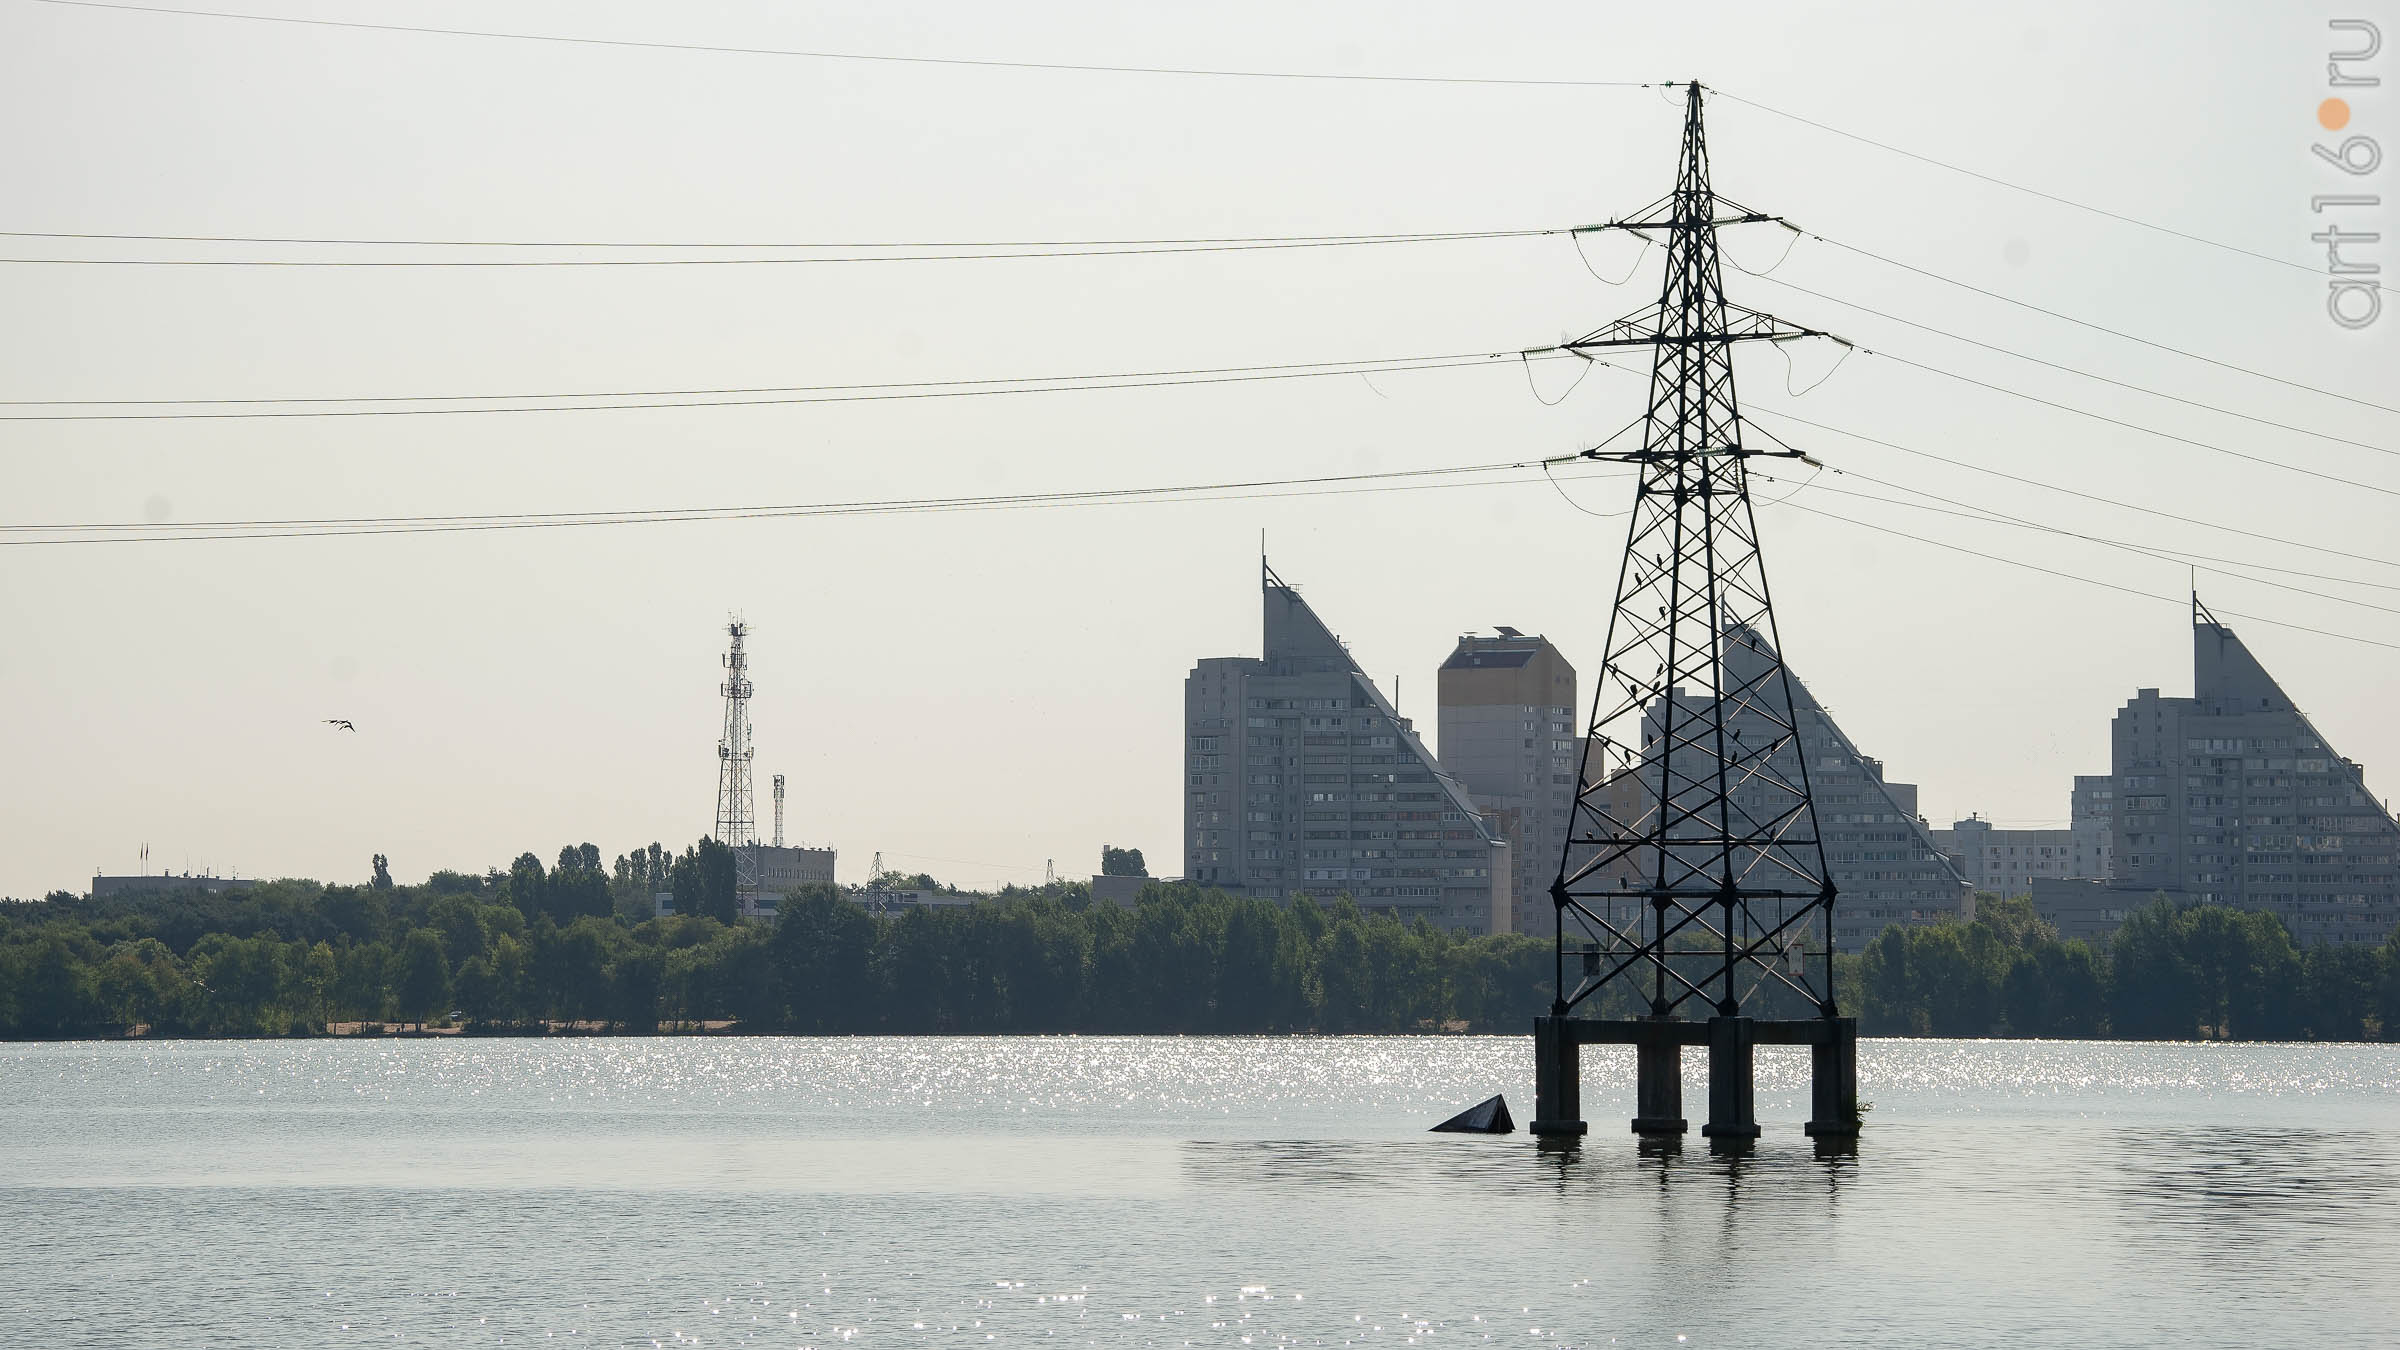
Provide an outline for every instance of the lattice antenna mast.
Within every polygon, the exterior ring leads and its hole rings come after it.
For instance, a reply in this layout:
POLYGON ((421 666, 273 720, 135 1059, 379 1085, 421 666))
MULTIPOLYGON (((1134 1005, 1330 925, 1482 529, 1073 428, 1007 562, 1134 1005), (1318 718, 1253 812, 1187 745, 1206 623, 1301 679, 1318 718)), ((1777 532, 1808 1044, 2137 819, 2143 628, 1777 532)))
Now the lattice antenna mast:
POLYGON ((1653 1017, 1676 1017, 1692 1002, 1729 1017, 1764 983, 1793 990, 1825 1017, 1835 1016, 1831 974, 1833 888, 1817 826, 1789 681, 1784 671, 1745 467, 1759 454, 1806 459, 1796 450, 1745 447, 1732 365, 1733 343, 1829 336, 1726 301, 1716 231, 1724 225, 1782 221, 1727 203, 1711 190, 1699 84, 1689 84, 1676 189, 1635 217, 1594 228, 1627 230, 1666 244, 1666 269, 1659 303, 1558 348, 1591 359, 1613 348, 1650 346, 1653 366, 1640 450, 1583 454, 1639 467, 1639 478, 1571 827, 1552 895, 1557 911, 1557 998, 1551 1011, 1560 1017, 1619 979, 1628 982, 1653 1017))
POLYGON ((773 807, 773 827, 772 846, 779 849, 785 847, 785 775, 778 773, 773 776, 772 783, 773 807))
POLYGON ((747 675, 747 659, 744 644, 749 628, 738 616, 727 625, 731 645, 723 660, 727 676, 720 689, 725 701, 724 724, 719 746, 720 763, 715 832, 718 840, 736 849, 737 885, 755 884, 755 856, 750 852, 757 844, 752 769, 755 754, 747 708, 754 689, 747 675))

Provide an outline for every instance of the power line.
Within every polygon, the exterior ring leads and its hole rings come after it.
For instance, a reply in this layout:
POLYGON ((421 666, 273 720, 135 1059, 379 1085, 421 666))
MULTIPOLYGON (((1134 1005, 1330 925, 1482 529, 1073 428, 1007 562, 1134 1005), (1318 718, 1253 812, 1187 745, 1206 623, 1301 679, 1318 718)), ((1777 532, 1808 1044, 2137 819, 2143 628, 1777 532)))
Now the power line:
POLYGON ((698 250, 703 249, 943 249, 978 250, 1070 248, 1130 248, 1180 246, 1404 242, 1555 234, 1570 232, 1562 229, 1505 229, 1493 230, 1297 235, 1207 236, 1167 238, 853 241, 687 241, 370 238, 76 232, 0 230, 0 238, 50 239, 117 242, 193 242, 221 244, 439 248, 698 250))
POLYGON ((36 0, 60 7, 380 32, 477 38, 611 48, 799 58, 820 60, 1035 71, 1217 78, 1431 85, 1590 88, 1646 88, 1670 82, 1648 82, 1388 74, 1124 65, 918 56, 623 39, 398 24, 193 9, 88 0, 36 0))
MULTIPOLYGON (((2400 456, 2400 451, 2389 447, 2234 410, 2139 385, 1972 338, 1938 326, 1902 317, 1858 302, 1816 291, 1786 280, 1753 273, 1761 281, 1895 323, 2029 363, 2170 402, 2269 427, 2390 456, 2400 456)), ((1867 348, 1868 355, 1890 355, 1867 348)))
POLYGON ((2184 515, 2075 489, 1895 442, 1778 409, 1751 407, 1744 409, 1745 422, 1760 416, 1775 418, 1970 471, 2116 508, 2298 549, 2399 569, 2400 561, 2305 542, 2184 515))
MULTIPOLYGON (((2308 265, 2139 218, 2039 189, 1905 148, 1750 99, 1710 85, 1710 92, 1746 106, 1878 149, 1986 183, 2142 229, 2317 276, 2323 275, 2308 265)), ((2376 285, 2378 290, 2393 290, 2388 286, 2376 285)), ((71 0, 53 0, 64 4, 71 0)))
MULTIPOLYGON (((2400 591, 2400 583, 2384 583, 2336 574, 2326 574, 2181 550, 2162 545, 2141 545, 2052 525, 1843 467, 1833 472, 1960 509, 1936 513, 2008 524, 2144 553, 2155 558, 2189 564, 2203 564, 2228 576, 2240 576, 2252 570, 2386 591, 2400 591)), ((1822 490, 1919 510, 1937 510, 1920 504, 1827 487, 1822 490)), ((2342 600, 2316 591, 2301 591, 2324 599, 2342 600)), ((2269 585, 2276 585, 2261 578, 2245 578, 2269 585)))
POLYGON ((2160 351, 2280 385, 2380 411, 2400 414, 2400 408, 2260 371, 2126 332, 2032 303, 1813 232, 1804 232, 1806 237, 1856 255, 2010 305, 2160 351))
MULTIPOLYGON (((2333 603, 2346 604, 2400 616, 2400 608, 2342 596, 2250 575, 2244 569, 2290 571, 2141 544, 2033 521, 1862 474, 1835 469, 1841 473, 1943 503, 1955 510, 1824 485, 1816 491, 1953 518, 2008 526, 2068 538, 2181 565, 2204 564, 2221 575, 2333 603)), ((2389 589, 2397 588, 2325 574, 2291 573, 2319 580, 2389 589)))
MULTIPOLYGON (((800 266, 1158 256, 1379 246, 1534 238, 1569 233, 1559 228, 1360 237, 1334 237, 1183 244, 1094 244, 1088 247, 851 245, 847 247, 908 247, 949 248, 953 251, 773 257, 584 258, 577 259, 143 258, 0 258, 0 265, 326 269, 723 267, 728 266, 800 266)), ((660 246, 708 249, 719 245, 660 246)), ((829 245, 784 245, 793 248, 834 247, 829 245)), ((637 245, 589 245, 584 247, 642 247, 637 245)), ((550 247, 528 244, 507 247, 550 247)))
MULTIPOLYGON (((2134 596, 2183 606, 2189 603, 2187 597, 2167 596, 1978 550, 1786 501, 1782 505, 1787 509, 1798 511, 1923 544, 2134 596)), ((2227 610, 2218 610, 2223 614, 2253 622, 2400 651, 2400 643, 2387 642, 2355 634, 2323 629, 2227 610)))
MULTIPOLYGON (((1307 477, 1187 484, 1156 487, 718 507, 329 518, 254 519, 152 524, 113 522, 0 526, 6 533, 63 535, 57 538, 0 538, 0 547, 40 547, 87 544, 184 543, 401 534, 437 534, 764 519, 922 514, 945 512, 1239 500, 1512 485, 1536 481, 1522 472, 1542 467, 1533 461, 1502 461, 1483 464, 1307 477)), ((1624 474, 1584 473, 1576 478, 1622 478, 1624 474)))
MULTIPOLYGON (((2124 429, 2276 469, 2389 496, 2400 497, 2400 490, 2234 449, 2114 417, 1907 358, 1885 350, 1860 347, 1845 341, 1844 345, 1891 362, 1948 379, 2124 429)), ((1562 347, 1528 349, 1526 355, 1552 355, 1569 349, 1562 347)))
POLYGON ((283 396, 195 398, 0 400, 0 406, 195 406, 314 403, 332 404, 533 400, 580 398, 651 398, 949 388, 1265 372, 1330 370, 1340 374, 1359 367, 1374 372, 1426 362, 1499 360, 1512 354, 1449 353, 1413 356, 1141 371, 1120 371, 1065 375, 793 386, 740 386, 498 393, 331 396, 283 396))
POLYGON ((1872 351, 1872 355, 1942 377, 2124 429, 2276 469, 2388 496, 2400 497, 2400 489, 2336 475, 2260 455, 2256 455, 2103 414, 1882 351, 1872 351))
POLYGON ((121 399, 0 401, 6 407, 168 407, 213 409, 205 411, 33 413, 0 413, 0 422, 188 420, 447 415, 731 407, 970 397, 1183 386, 1464 368, 1520 359, 1519 352, 1503 352, 1116 373, 871 384, 557 393, 263 397, 248 399, 121 399), (508 407, 409 406, 405 407, 291 407, 298 404, 506 402, 544 399, 602 399, 638 401, 537 403, 508 407))
POLYGON ((1921 449, 1779 410, 1754 408, 1745 410, 1745 417, 1768 416, 1977 473, 2107 506, 2293 548, 2398 569, 2400 561, 2362 554, 2250 530, 2091 493, 1921 449))

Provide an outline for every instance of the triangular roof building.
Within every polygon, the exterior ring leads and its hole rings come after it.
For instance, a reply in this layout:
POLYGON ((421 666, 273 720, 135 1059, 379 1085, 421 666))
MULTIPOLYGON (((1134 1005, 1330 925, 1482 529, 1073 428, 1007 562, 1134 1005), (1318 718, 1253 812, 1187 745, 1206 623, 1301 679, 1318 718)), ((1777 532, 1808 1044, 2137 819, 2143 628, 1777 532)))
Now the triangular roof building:
MULTIPOLYGON (((1863 753, 1788 663, 1784 666, 1798 738, 1772 756, 1775 777, 1797 784, 1805 771, 1829 875, 1835 887, 1834 940, 1837 950, 1858 951, 1889 927, 1971 917, 1973 886, 1936 844, 1918 808, 1916 785, 1887 780, 1882 762, 1863 753)), ((1727 679, 1745 684, 1771 660, 1773 649, 1762 632, 1737 624, 1725 632, 1727 679)), ((1775 734, 1762 715, 1744 708, 1727 719, 1728 730, 1765 743, 1775 734)), ((1663 719, 1655 709, 1645 720, 1644 739, 1655 738, 1663 719)), ((1672 697, 1698 705, 1704 697, 1679 687, 1672 697)), ((1759 819, 1776 803, 1761 801, 1751 807, 1759 819)))
POLYGON ((2170 698, 2142 688, 2117 714, 2112 727, 2115 856, 2111 890, 2275 912, 2300 942, 2382 942, 2400 921, 2400 823, 2366 786, 2362 765, 2342 757, 2241 640, 2194 600, 2194 697, 2170 698))
POLYGON ((1310 605, 1262 561, 1263 656, 1201 659, 1186 681, 1185 877, 1197 883, 1281 900, 1304 894, 1324 901, 1347 894, 1360 906, 1471 933, 1509 930, 1509 848, 1310 605))

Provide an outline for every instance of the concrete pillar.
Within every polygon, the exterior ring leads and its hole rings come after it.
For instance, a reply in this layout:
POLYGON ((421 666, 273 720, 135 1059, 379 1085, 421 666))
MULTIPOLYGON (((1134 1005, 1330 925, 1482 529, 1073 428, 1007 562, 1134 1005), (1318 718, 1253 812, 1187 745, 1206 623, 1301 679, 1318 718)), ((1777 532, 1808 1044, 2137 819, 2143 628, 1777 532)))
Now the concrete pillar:
POLYGON ((1812 1045, 1812 1117, 1804 1128, 1811 1137, 1855 1137, 1860 1127, 1856 1064, 1857 1023, 1855 1018, 1829 1019, 1824 1035, 1812 1045))
POLYGON ((1566 1017, 1544 1016, 1535 1018, 1536 1096, 1534 1117, 1528 1124, 1529 1132, 1539 1136, 1580 1136, 1587 1132, 1587 1123, 1581 1118, 1579 1061, 1580 1047, 1572 1034, 1566 1017))
POLYGON ((1688 1121, 1683 1117, 1680 1070, 1680 1041, 1672 1023, 1651 1023, 1650 1032, 1637 1040, 1637 1112, 1630 1129, 1637 1135, 1681 1135, 1688 1130, 1688 1121))
POLYGON ((1731 1141, 1755 1140, 1760 1132, 1755 1120, 1752 1063, 1754 1028, 1752 1019, 1739 1016, 1716 1016, 1709 1019, 1709 1119, 1702 1132, 1707 1138, 1731 1141))

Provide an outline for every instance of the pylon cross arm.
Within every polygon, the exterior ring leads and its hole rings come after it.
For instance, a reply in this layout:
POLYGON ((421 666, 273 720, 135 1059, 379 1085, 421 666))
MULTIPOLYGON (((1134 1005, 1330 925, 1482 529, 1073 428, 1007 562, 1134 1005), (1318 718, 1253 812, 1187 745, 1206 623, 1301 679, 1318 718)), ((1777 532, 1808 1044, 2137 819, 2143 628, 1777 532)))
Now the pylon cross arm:
MULTIPOLYGON (((1578 235, 1615 231, 1639 232, 1653 230, 1668 231, 1688 223, 1669 217, 1656 219, 1626 219, 1614 220, 1573 228, 1570 233, 1578 235)), ((1733 225, 1768 223, 1779 225, 1797 232, 1799 228, 1783 217, 1762 213, 1751 212, 1715 217, 1699 224, 1709 228, 1733 225)), ((1647 210, 1658 210, 1663 203, 1647 210)))
POLYGON ((1610 323, 1583 336, 1554 347, 1531 349, 1526 356, 1561 351, 1581 355, 1591 350, 1623 347, 1751 341, 1786 341, 1820 336, 1849 344, 1830 332, 1789 323, 1775 316, 1718 299, 1723 311, 1723 321, 1697 333, 1673 331, 1672 320, 1683 317, 1683 306, 1671 312, 1665 305, 1655 305, 1610 323))

